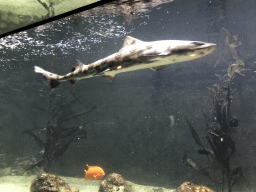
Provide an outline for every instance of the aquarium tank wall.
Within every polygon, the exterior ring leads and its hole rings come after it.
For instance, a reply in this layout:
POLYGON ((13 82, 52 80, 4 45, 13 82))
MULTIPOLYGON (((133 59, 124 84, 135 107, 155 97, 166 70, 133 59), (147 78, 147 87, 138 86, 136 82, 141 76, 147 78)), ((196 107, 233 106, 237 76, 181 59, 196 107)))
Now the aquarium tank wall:
POLYGON ((35 25, 19 32, 3 36, 0 40, 0 191, 38 191, 45 185, 45 181, 63 186, 65 180, 66 191, 180 191, 255 191, 256 166, 255 157, 256 153, 255 130, 256 50, 255 21, 256 1, 212 0, 171 0, 127 1, 119 0, 93 7, 93 2, 87 10, 73 14, 64 14, 62 18, 54 19, 39 26, 35 25))

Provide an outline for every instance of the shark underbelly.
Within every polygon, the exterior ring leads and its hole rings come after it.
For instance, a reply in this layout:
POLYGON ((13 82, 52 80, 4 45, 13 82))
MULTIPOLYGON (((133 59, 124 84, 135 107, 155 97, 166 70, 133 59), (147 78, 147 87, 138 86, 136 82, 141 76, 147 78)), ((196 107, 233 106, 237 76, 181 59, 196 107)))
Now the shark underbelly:
MULTIPOLYGON (((168 66, 168 65, 186 61, 202 57, 201 55, 191 54, 193 55, 187 56, 183 56, 175 54, 174 55, 164 56, 159 57, 151 56, 153 57, 144 62, 134 61, 136 63, 126 66, 121 64, 120 62, 120 66, 115 69, 102 73, 101 76, 114 76, 119 73, 122 73, 134 71, 143 69, 152 68, 152 69, 155 68, 163 66, 168 66)), ((93 75, 89 76, 92 77, 93 75)))

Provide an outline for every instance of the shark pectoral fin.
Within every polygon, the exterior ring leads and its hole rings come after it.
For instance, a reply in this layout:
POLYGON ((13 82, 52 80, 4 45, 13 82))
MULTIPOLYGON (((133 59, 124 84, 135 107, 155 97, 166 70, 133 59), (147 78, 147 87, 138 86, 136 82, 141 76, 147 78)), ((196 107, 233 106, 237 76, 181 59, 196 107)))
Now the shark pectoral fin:
POLYGON ((72 72, 79 68, 82 68, 84 64, 77 60, 76 60, 74 64, 72 70, 71 68, 71 72, 72 72))
POLYGON ((58 80, 50 79, 51 80, 48 80, 49 85, 50 84, 51 89, 52 89, 58 86, 60 83, 58 80))
POLYGON ((101 75, 106 72, 111 70, 109 68, 101 72, 95 74, 92 76, 101 75))
POLYGON ((127 36, 124 41, 123 47, 130 45, 133 45, 139 42, 141 42, 141 41, 137 39, 130 36, 127 36))
POLYGON ((78 82, 75 80, 70 80, 68 81, 72 84, 70 85, 74 85, 78 82))
POLYGON ((161 66, 155 67, 151 67, 152 70, 157 71, 163 69, 164 69, 170 65, 163 65, 161 66))
POLYGON ((108 75, 104 75, 102 76, 110 81, 113 81, 115 77, 115 75, 113 76, 108 75))

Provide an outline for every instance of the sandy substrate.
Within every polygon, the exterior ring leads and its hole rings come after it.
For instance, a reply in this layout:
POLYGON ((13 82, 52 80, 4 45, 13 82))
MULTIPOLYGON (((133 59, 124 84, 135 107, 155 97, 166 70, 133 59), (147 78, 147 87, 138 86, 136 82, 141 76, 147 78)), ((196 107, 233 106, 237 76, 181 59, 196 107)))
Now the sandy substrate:
MULTIPOLYGON (((3 192, 29 192, 30 185, 32 180, 33 180, 37 177, 35 176, 7 176, 3 177, 0 177, 0 191, 3 192)), ((83 178, 62 177, 59 177, 62 179, 71 186, 74 186, 78 188, 80 192, 98 192, 99 186, 99 180, 89 180, 87 181, 83 178)), ((159 187, 150 186, 138 185, 131 182, 128 182, 128 184, 132 185, 133 190, 136 192, 152 192, 155 190, 153 189, 158 189, 159 187)), ((163 187, 164 192, 174 192, 174 190, 172 189, 164 189, 163 187)))

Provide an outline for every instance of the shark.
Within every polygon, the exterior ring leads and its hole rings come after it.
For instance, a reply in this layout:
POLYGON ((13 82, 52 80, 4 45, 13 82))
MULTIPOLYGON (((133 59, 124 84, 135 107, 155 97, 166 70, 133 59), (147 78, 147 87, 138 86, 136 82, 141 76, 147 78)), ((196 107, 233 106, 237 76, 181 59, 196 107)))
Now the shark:
POLYGON ((68 81, 74 86, 78 81, 82 79, 89 78, 97 76, 102 76, 109 80, 109 81, 113 81, 116 75, 120 73, 127 72, 149 68, 156 71, 167 67, 171 64, 197 59, 209 54, 213 52, 216 48, 216 44, 199 41, 175 40, 166 40, 152 41, 148 42, 140 40, 130 36, 127 36, 124 41, 123 46, 119 51, 106 57, 96 61, 90 64, 86 65, 77 60, 76 60, 71 72, 65 75, 59 75, 45 70, 37 66, 34 66, 35 73, 40 73, 47 81, 52 89, 58 86, 61 82, 68 81))

